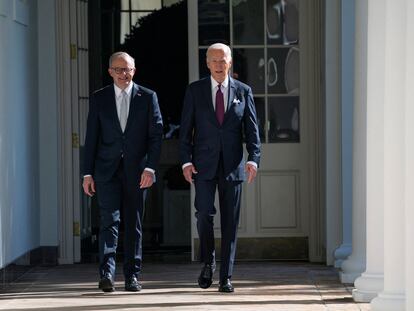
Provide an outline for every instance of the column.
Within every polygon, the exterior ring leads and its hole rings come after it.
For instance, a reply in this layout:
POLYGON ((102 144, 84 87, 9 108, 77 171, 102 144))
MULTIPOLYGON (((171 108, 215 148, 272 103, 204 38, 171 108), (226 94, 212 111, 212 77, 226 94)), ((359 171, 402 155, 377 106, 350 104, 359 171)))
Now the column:
POLYGON ((360 302, 368 302, 375 298, 383 288, 383 270, 384 262, 383 258, 384 250, 383 242, 384 232, 383 228, 384 222, 384 157, 383 153, 384 147, 384 105, 385 69, 383 65, 385 60, 385 42, 383 37, 376 35, 379 33, 385 33, 385 0, 368 1, 368 27, 367 68, 367 179, 366 233, 367 235, 366 256, 366 270, 355 282, 355 288, 353 291, 354 300, 360 302))
MULTIPOLYGON (((385 42, 385 65, 384 124, 384 245, 384 289, 378 296, 372 300, 371 305, 373 311, 405 311, 405 241, 404 237, 405 231, 404 206, 405 156, 405 139, 404 135, 405 127, 405 84, 406 80, 405 73, 406 47, 406 6, 407 0, 385 0, 385 31, 382 35, 385 42)), ((369 0, 373 6, 378 6, 377 0, 369 0)))
POLYGON ((352 255, 342 263, 340 277, 342 283, 353 283, 358 276, 365 270, 365 254, 366 236, 365 232, 366 208, 366 90, 367 68, 366 64, 367 56, 367 0, 359 0, 355 2, 355 39, 354 80, 353 143, 353 190, 352 209, 352 255))
POLYGON ((326 83, 325 90, 326 107, 325 116, 325 124, 326 128, 325 135, 326 146, 325 161, 326 165, 325 169, 326 175, 326 198, 326 265, 333 265, 335 260, 334 255, 335 250, 342 241, 342 218, 341 185, 341 88, 341 30, 340 26, 341 20, 341 0, 332 0, 325 3, 325 59, 326 63, 325 70, 326 83))
POLYGON ((405 172, 405 249, 406 253, 405 258, 405 275, 411 277, 406 277, 406 310, 414 310, 414 243, 412 242, 414 235, 414 151, 414 86, 414 40, 413 36, 414 32, 414 20, 412 17, 414 13, 414 3, 408 0, 406 12, 407 23, 406 44, 406 82, 405 84, 406 88, 405 109, 405 159, 406 163, 405 172))
POLYGON ((342 244, 336 249, 334 254, 335 262, 335 267, 341 267, 342 263, 352 252, 352 132, 353 124, 352 117, 353 111, 352 107, 353 101, 353 83, 354 71, 353 67, 354 61, 354 23, 355 25, 354 15, 355 7, 354 0, 348 0, 346 1, 341 1, 341 67, 341 116, 342 120, 341 137, 341 152, 342 208, 342 244))

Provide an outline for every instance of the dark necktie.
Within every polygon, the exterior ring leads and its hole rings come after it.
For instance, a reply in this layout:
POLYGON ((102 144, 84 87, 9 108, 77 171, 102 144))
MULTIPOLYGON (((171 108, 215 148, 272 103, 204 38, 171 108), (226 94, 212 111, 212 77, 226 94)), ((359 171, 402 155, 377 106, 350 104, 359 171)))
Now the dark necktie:
POLYGON ((220 125, 222 125, 224 117, 224 99, 223 94, 221 90, 221 83, 220 85, 219 83, 218 88, 216 95, 216 116, 218 121, 220 125))

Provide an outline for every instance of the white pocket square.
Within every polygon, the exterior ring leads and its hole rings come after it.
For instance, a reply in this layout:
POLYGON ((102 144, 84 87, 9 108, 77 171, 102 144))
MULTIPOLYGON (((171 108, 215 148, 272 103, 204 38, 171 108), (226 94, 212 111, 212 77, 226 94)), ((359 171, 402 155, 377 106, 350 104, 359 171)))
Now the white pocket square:
POLYGON ((234 98, 233 103, 235 104, 239 104, 240 102, 240 100, 236 98, 234 98))

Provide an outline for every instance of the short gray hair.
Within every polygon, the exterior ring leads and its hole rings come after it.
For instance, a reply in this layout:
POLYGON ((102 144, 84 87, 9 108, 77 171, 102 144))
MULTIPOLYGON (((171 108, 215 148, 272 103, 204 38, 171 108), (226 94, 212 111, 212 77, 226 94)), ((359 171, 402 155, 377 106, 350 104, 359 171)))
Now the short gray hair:
POLYGON ((135 67, 135 62, 134 58, 127 53, 125 52, 119 51, 121 52, 116 52, 111 55, 109 59, 109 68, 111 68, 112 63, 115 59, 119 58, 123 58, 127 60, 133 64, 133 67, 135 67))
POLYGON ((231 50, 229 46, 225 44, 221 43, 215 43, 211 45, 210 45, 207 50, 206 54, 206 58, 208 59, 208 55, 209 51, 214 50, 220 50, 224 51, 225 55, 228 60, 231 60, 232 58, 231 50))

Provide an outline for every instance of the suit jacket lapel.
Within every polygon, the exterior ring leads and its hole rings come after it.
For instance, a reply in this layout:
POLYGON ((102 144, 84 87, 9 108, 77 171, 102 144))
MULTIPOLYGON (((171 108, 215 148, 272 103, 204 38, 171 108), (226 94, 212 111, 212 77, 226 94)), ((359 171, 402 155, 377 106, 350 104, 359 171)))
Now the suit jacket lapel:
POLYGON ((233 79, 229 77, 229 92, 228 97, 227 108, 225 112, 223 123, 225 122, 227 116, 228 119, 228 113, 226 112, 230 111, 231 108, 234 103, 236 92, 236 86, 233 79))
POLYGON ((114 124, 117 129, 118 130, 122 132, 118 115, 116 104, 116 97, 114 87, 112 84, 110 88, 109 86, 109 94, 108 98, 109 102, 108 108, 110 111, 110 115, 112 116, 112 120, 114 124))
POLYGON ((130 123, 133 122, 133 117, 135 113, 138 103, 138 99, 141 95, 141 93, 139 89, 139 86, 135 83, 133 83, 133 85, 131 95, 129 110, 127 121, 125 129, 125 131, 126 133, 129 127, 130 127, 130 123))
POLYGON ((212 94, 212 90, 211 79, 210 77, 206 79, 206 86, 203 88, 204 92, 205 103, 206 103, 210 118, 212 118, 213 122, 215 122, 218 127, 219 125, 219 124, 217 120, 213 104, 212 94))

